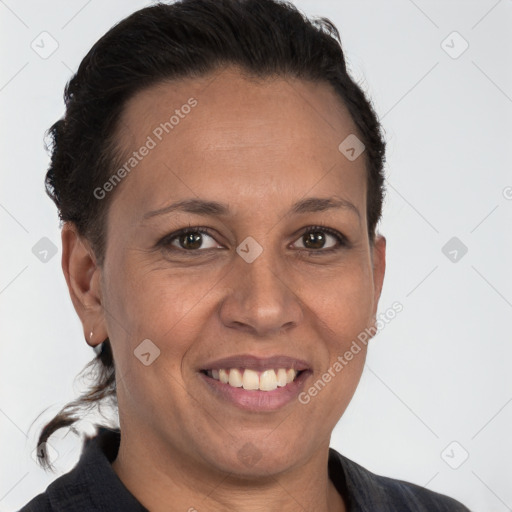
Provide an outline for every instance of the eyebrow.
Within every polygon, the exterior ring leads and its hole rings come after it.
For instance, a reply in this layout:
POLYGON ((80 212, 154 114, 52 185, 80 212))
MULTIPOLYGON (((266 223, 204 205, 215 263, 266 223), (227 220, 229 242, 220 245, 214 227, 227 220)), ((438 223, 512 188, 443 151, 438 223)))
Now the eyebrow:
MULTIPOLYGON (((207 200, 191 198, 182 200, 171 204, 160 209, 148 212, 143 217, 142 221, 158 216, 178 211, 206 216, 226 216, 230 214, 229 206, 219 202, 207 200)), ((300 214, 318 212, 333 209, 343 209, 354 212, 360 218, 360 212, 350 201, 336 196, 323 198, 312 197, 300 200, 292 205, 289 213, 300 214)))

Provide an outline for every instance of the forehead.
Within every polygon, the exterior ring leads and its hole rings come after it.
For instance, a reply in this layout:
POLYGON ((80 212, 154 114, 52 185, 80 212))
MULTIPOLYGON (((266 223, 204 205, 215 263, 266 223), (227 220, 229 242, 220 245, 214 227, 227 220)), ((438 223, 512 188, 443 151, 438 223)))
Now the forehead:
POLYGON ((122 185, 142 209, 157 206, 188 188, 188 195, 225 196, 232 193, 261 196, 263 192, 304 196, 313 187, 323 189, 327 195, 334 187, 349 195, 364 196, 367 181, 363 157, 351 162, 337 149, 341 142, 357 130, 348 111, 328 84, 311 82, 279 76, 262 80, 248 79, 235 68, 227 68, 199 78, 163 82, 139 92, 127 103, 120 121, 117 139, 124 163, 144 146, 151 147, 136 163, 136 167, 122 185))

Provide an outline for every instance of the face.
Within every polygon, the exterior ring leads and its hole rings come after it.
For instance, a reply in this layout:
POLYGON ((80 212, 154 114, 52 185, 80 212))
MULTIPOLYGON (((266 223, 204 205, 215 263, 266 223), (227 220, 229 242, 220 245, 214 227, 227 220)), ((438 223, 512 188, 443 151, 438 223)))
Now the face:
POLYGON ((366 210, 366 180, 364 154, 351 162, 338 149, 339 143, 357 130, 347 111, 327 85, 282 78, 257 82, 246 79, 234 69, 226 69, 204 78, 156 85, 136 95, 126 106, 117 136, 126 166, 120 182, 103 189, 114 195, 107 216, 107 244, 103 267, 96 269, 102 307, 94 323, 103 325, 114 349, 121 428, 155 454, 244 475, 276 473, 304 462, 314 452, 329 445, 330 434, 353 395, 363 369, 365 346, 340 371, 336 365, 362 331, 373 325, 384 272, 384 239, 378 236, 373 248, 368 240, 366 210), (321 378, 325 384, 309 394, 308 390, 321 378), (331 379, 321 377, 330 370, 331 379))

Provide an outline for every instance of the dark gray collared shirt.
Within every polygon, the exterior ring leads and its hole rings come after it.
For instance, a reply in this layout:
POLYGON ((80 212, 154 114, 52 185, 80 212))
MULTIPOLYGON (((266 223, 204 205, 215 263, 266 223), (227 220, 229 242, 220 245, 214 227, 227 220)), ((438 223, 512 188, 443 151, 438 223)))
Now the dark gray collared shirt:
MULTIPOLYGON (((18 512, 105 512, 109 511, 130 512, 148 512, 127 489, 112 468, 111 463, 116 458, 120 441, 120 432, 100 427, 97 436, 86 440, 78 463, 70 472, 58 478, 48 486, 45 492, 37 496, 18 512)), ((407 482, 376 475, 372 473, 330 448, 328 466, 329 476, 340 494, 344 497, 348 512, 470 512, 467 508, 458 502, 448 497, 407 482)))

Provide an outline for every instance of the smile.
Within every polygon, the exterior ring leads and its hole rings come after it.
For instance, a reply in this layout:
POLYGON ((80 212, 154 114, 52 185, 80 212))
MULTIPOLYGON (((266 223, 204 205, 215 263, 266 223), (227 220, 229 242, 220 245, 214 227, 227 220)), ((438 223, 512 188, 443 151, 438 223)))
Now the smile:
POLYGON ((272 412, 295 402, 306 381, 313 372, 310 363, 304 360, 284 355, 278 355, 262 357, 251 354, 240 354, 220 359, 206 361, 196 370, 209 397, 219 404, 223 404, 250 412, 272 412))

